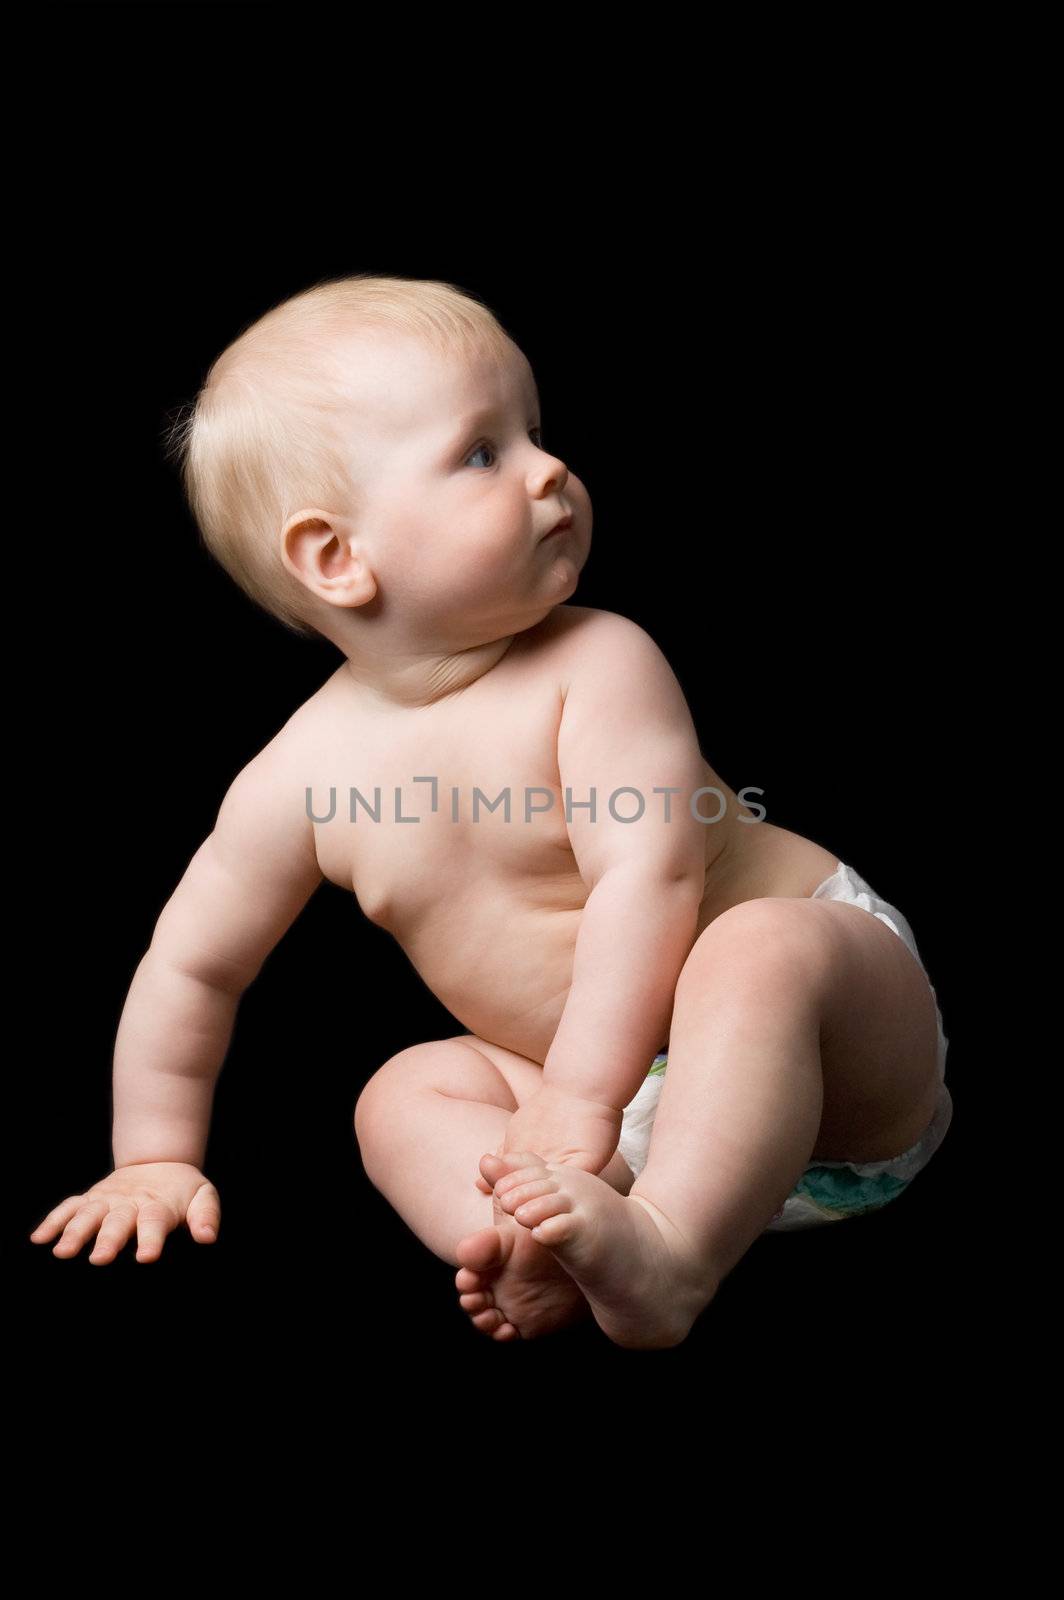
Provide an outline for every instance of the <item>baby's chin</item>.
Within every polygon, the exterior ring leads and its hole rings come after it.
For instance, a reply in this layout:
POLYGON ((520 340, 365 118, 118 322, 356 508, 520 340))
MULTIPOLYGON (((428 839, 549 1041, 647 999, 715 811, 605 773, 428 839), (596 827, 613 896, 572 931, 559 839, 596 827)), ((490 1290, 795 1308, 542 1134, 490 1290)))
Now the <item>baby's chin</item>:
POLYGON ((586 552, 579 555, 575 552, 560 551, 552 563, 552 576, 556 577, 559 591, 553 603, 558 604, 570 598, 578 586, 581 574, 587 557, 586 552))

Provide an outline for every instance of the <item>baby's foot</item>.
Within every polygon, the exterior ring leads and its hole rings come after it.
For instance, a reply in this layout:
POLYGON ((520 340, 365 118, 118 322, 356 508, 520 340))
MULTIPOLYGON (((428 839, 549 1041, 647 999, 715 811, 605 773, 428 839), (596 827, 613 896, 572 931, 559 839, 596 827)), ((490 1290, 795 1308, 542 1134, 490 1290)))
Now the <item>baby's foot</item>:
MULTIPOLYGON (((461 1306, 470 1316, 474 1326, 498 1342, 533 1338, 589 1316, 588 1302, 562 1264, 493 1200, 494 1224, 461 1239, 455 1247, 460 1266, 455 1278, 461 1306)), ((504 1156, 485 1155, 479 1166, 488 1183, 538 1159, 525 1151, 504 1156)))
MULTIPOLYGON (((522 1167, 494 1180, 495 1201, 561 1264, 585 1296, 597 1323, 612 1341, 627 1348, 663 1348, 680 1344, 718 1286, 711 1271, 700 1261, 674 1225, 652 1203, 635 1195, 624 1197, 597 1176, 571 1165, 546 1163, 533 1154, 522 1167)), ((481 1163, 485 1178, 492 1176, 481 1163)))

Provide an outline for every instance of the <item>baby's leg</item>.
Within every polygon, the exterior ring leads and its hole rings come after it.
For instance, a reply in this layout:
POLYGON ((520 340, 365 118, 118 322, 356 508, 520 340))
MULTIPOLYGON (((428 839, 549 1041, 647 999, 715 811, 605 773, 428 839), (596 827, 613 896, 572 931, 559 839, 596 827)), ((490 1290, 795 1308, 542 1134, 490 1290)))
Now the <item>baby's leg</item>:
MULTIPOLYGON (((412 1046, 389 1060, 365 1085, 355 1109, 355 1131, 367 1177, 435 1255, 462 1269, 455 1278, 463 1307, 479 1330, 493 1337, 531 1337, 589 1313, 582 1293, 555 1258, 476 1187, 481 1156, 500 1147, 512 1112, 540 1085, 541 1066, 468 1035, 412 1046), (471 1245, 459 1255, 459 1243, 471 1245)), ((622 1157, 616 1155, 600 1177, 623 1194, 634 1180, 622 1157)))
POLYGON ((659 1209, 690 1243, 718 1284, 759 1236, 812 1159, 873 1161, 896 1155, 914 1143, 933 1115, 937 1086, 937 1031, 934 999, 926 976, 900 938, 860 907, 802 898, 764 898, 738 905, 708 926, 689 957, 676 992, 667 1068, 646 1166, 630 1193, 659 1209))
POLYGON ((613 1341, 629 1347, 661 1347, 679 1343, 724 1278, 766 1226, 812 1158, 870 1160, 897 1154, 914 1142, 932 1115, 936 1086, 937 1033, 933 998, 926 976, 898 936, 859 907, 809 899, 765 898, 743 903, 715 919, 696 941, 676 990, 665 1075, 646 1167, 624 1200, 580 1171, 543 1164, 499 1177, 494 1191, 503 1209, 549 1247, 583 1289, 598 1323, 613 1341))
POLYGON ((492 1202, 474 1187, 482 1152, 500 1147, 508 1120, 519 1104, 504 1077, 481 1053, 455 1038, 420 1044, 403 1050, 386 1062, 364 1086, 355 1109, 355 1133, 366 1174, 422 1242, 437 1256, 456 1265, 455 1244, 463 1236, 492 1222, 492 1202))
POLYGON ((792 901, 758 901, 744 903, 712 923, 677 988, 665 1076, 653 1126, 647 1164, 630 1192, 662 1213, 688 1244, 708 1299, 783 1203, 807 1165, 818 1136, 823 1107, 823 1079, 820 1048, 821 1004, 829 961, 817 928, 789 916, 792 901))
MULTIPOLYGON (((471 1034, 409 1047, 387 1061, 364 1086, 355 1109, 355 1133, 367 1176, 426 1246, 443 1260, 457 1266, 456 1242, 495 1221, 492 1198, 475 1187, 481 1155, 501 1147, 510 1116, 538 1085, 543 1071, 537 1064, 491 1046, 481 1047, 471 1034), (490 1050, 507 1065, 503 1069, 484 1052, 490 1050)), ((618 1155, 601 1176, 623 1193, 631 1186, 632 1174, 618 1155)))

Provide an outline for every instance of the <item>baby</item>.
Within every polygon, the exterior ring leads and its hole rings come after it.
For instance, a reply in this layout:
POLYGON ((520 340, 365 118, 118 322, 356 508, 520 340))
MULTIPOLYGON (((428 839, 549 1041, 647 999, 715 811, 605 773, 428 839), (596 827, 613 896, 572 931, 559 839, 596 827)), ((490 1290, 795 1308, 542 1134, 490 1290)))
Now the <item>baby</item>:
POLYGON ((446 283, 362 275, 320 284, 271 310, 223 351, 175 436, 190 502, 208 549, 251 597, 295 632, 329 638, 343 662, 237 777, 159 920, 129 989, 114 1050, 113 1174, 54 1208, 30 1237, 68 1258, 95 1237, 90 1261, 109 1263, 136 1233, 138 1261, 158 1259, 168 1233, 183 1222, 202 1244, 218 1237, 220 1195, 202 1171, 213 1094, 242 993, 324 878, 353 892, 369 920, 392 934, 435 995, 467 1031, 403 1049, 370 1076, 355 1105, 354 1132, 369 1179, 430 1250, 455 1266, 459 1304, 477 1330, 496 1340, 536 1337, 590 1314, 612 1342, 635 1349, 677 1346, 740 1257, 763 1232, 855 1217, 895 1198, 934 1153, 950 1122, 941 1013, 906 919, 831 851, 762 819, 706 765, 682 691, 658 646, 633 620, 570 602, 588 555, 593 514, 587 488, 548 447, 530 364, 484 304, 446 283))

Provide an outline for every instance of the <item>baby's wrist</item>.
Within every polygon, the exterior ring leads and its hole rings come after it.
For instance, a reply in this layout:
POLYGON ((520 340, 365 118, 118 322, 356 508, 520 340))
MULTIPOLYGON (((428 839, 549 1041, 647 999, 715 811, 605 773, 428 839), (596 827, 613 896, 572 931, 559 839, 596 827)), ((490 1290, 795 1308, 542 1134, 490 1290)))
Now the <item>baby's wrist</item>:
POLYGON ((623 1115, 623 1108, 615 1105, 600 1094, 596 1095, 590 1094, 583 1087, 579 1090, 557 1082, 544 1080, 536 1093, 562 1102, 576 1102, 585 1107, 618 1115, 623 1115))

